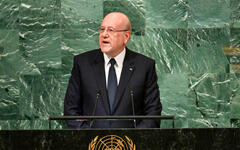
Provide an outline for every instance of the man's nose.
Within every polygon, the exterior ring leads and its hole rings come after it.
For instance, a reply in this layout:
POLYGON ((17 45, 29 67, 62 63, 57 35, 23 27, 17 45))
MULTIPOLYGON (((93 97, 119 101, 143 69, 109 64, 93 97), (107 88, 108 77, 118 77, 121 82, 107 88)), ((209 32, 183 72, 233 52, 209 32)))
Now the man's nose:
POLYGON ((107 30, 104 30, 104 32, 102 32, 102 36, 105 37, 109 37, 109 32, 108 34, 107 30))

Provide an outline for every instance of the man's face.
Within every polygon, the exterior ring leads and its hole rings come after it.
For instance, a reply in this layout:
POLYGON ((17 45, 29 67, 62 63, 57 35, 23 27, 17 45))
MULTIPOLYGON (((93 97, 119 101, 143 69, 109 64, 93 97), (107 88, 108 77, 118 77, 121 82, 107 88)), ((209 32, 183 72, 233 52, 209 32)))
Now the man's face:
POLYGON ((126 45, 128 40, 129 40, 130 35, 130 31, 124 31, 122 30, 126 30, 126 26, 124 22, 125 21, 124 18, 117 16, 114 14, 110 15, 107 15, 102 22, 101 27, 101 29, 99 35, 99 44, 102 52, 107 54, 107 55, 111 57, 115 57, 117 55, 123 50, 126 45), (119 32, 114 32, 117 31, 119 32))

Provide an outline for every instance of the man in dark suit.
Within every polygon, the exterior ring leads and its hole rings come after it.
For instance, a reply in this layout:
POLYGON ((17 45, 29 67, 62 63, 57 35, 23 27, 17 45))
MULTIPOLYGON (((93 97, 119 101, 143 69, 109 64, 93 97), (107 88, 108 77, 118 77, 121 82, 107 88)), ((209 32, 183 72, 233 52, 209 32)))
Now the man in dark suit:
MULTIPOLYGON (((90 115, 105 116, 150 115, 160 115, 162 108, 160 101, 159 91, 157 83, 157 77, 155 69, 155 61, 152 59, 132 51, 127 48, 126 46, 131 34, 131 25, 127 16, 119 12, 112 12, 103 19, 100 29, 99 40, 100 49, 89 51, 74 57, 74 63, 69 83, 64 102, 64 116, 86 116, 90 115)), ((132 128, 136 126, 138 128, 156 128, 160 126, 159 121, 149 120, 138 120, 135 122, 132 120, 104 120, 84 121, 80 121, 68 121, 67 123, 69 128, 132 128)))

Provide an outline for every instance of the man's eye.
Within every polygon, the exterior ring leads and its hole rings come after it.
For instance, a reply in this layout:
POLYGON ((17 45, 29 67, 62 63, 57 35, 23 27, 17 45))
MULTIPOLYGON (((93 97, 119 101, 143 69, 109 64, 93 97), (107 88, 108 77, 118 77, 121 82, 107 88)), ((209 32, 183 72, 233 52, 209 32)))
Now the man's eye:
POLYGON ((113 32, 115 30, 113 29, 109 29, 109 32, 113 32))

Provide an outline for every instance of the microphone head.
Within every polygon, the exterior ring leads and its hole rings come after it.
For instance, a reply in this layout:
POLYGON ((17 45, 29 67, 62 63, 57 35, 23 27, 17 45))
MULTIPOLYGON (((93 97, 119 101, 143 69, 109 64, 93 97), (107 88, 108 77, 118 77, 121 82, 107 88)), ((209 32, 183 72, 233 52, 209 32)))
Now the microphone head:
POLYGON ((96 88, 96 93, 99 94, 101 94, 101 91, 97 89, 96 88))
POLYGON ((134 90, 130 85, 128 88, 131 94, 132 92, 133 94, 134 90))

